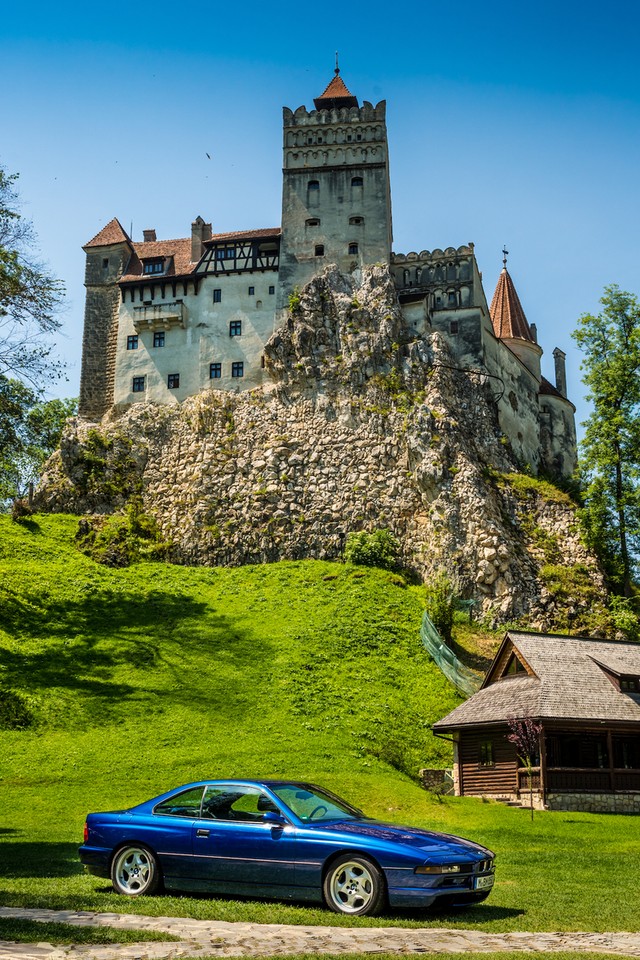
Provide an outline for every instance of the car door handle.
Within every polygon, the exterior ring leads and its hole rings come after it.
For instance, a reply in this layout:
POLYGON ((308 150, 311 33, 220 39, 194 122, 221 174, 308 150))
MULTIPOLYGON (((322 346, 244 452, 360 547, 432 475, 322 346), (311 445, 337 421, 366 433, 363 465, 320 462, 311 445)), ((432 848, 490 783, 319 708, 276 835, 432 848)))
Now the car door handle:
POLYGON ((196 832, 196 836, 199 837, 207 837, 211 834, 209 829, 197 829, 196 832))

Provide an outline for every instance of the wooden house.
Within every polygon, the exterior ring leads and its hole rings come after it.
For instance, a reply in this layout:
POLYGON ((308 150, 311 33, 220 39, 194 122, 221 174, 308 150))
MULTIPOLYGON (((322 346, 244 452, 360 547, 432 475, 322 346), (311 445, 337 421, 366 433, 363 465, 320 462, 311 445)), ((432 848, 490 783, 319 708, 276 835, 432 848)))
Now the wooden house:
POLYGON ((508 741, 509 720, 530 717, 542 725, 532 776, 536 806, 553 809, 640 813, 640 644, 508 631, 479 691, 433 726, 434 734, 454 739, 454 781, 457 794, 519 799, 529 792, 528 776, 513 744, 508 741))

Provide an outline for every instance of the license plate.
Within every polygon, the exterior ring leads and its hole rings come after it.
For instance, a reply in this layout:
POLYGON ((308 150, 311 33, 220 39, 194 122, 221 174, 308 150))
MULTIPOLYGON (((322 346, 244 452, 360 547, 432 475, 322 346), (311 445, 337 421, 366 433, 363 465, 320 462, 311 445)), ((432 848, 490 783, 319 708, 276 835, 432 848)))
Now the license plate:
POLYGON ((480 876, 475 878, 474 890, 481 890, 490 889, 494 884, 494 875, 489 875, 485 876, 480 876))

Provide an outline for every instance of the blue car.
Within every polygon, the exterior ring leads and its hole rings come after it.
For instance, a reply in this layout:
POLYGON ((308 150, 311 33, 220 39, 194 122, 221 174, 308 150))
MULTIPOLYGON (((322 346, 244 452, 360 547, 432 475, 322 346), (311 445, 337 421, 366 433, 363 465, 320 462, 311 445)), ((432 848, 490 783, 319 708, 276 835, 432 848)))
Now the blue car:
POLYGON ((163 885, 164 889, 322 902, 338 913, 354 916, 379 914, 385 907, 418 907, 472 904, 486 899, 494 883, 494 854, 481 845, 459 837, 376 821, 328 791, 305 782, 229 780, 190 783, 127 810, 88 814, 79 858, 91 874, 110 878, 116 892, 130 896, 150 894, 163 885))

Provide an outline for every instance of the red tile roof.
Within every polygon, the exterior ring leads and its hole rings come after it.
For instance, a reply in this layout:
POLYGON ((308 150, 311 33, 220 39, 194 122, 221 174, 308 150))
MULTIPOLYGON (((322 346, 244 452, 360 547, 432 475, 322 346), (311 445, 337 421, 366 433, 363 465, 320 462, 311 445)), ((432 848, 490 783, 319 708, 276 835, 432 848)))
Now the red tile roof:
POLYGON ((558 397, 564 400, 568 399, 562 395, 554 385, 543 376, 540 383, 539 392, 542 395, 549 395, 558 397))
POLYGON ((117 218, 113 218, 96 236, 85 245, 85 247, 91 247, 108 246, 114 244, 125 242, 130 242, 130 239, 124 230, 117 218))
POLYGON ((505 266, 500 275, 492 301, 490 309, 490 313, 495 334, 498 338, 505 339, 517 338, 535 342, 513 282, 505 266))
POLYGON ((336 73, 320 97, 314 99, 314 103, 317 109, 324 109, 334 106, 340 107, 347 106, 358 106, 357 98, 353 96, 344 83, 337 70, 336 73))
MULTIPOLYGON (((133 253, 125 275, 121 277, 120 282, 135 282, 144 276, 148 279, 161 280, 168 277, 187 276, 194 272, 198 261, 191 261, 191 238, 180 238, 176 239, 132 243, 133 253), (144 275, 142 260, 161 258, 170 261, 165 272, 161 275, 144 275)), ((280 236, 281 228, 265 228, 259 230, 237 231, 215 234, 209 240, 205 241, 205 245, 227 240, 250 239, 275 236, 280 236)))

